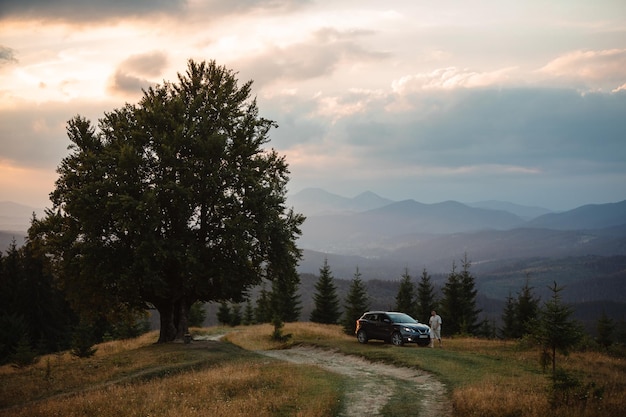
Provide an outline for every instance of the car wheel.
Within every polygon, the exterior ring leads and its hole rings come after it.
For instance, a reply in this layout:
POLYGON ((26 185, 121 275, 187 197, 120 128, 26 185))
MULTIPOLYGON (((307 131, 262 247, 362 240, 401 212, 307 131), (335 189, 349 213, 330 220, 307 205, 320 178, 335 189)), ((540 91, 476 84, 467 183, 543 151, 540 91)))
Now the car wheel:
POLYGON ((399 332, 394 332, 391 337, 391 341, 394 346, 402 346, 404 343, 402 336, 399 332))
POLYGON ((364 344, 368 342, 368 338, 366 332, 363 330, 359 330, 357 334, 357 338, 360 343, 364 344))

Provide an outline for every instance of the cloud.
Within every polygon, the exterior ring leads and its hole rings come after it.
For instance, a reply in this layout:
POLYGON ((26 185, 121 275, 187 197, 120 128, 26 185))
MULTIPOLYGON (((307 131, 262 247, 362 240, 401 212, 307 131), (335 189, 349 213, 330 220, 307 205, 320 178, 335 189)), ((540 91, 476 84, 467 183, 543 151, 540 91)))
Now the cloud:
POLYGON ((404 94, 421 90, 448 90, 458 88, 471 88, 484 87, 504 84, 510 81, 510 74, 517 68, 509 67, 487 72, 480 72, 452 67, 448 67, 435 70, 429 73, 416 74, 402 77, 392 83, 392 87, 395 92, 399 94, 404 94))
POLYGON ((279 80, 298 81, 328 76, 334 73, 340 65, 355 65, 360 62, 380 61, 388 58, 388 53, 367 49, 360 45, 358 40, 370 33, 366 31, 341 31, 330 28, 324 28, 314 32, 307 40, 284 46, 270 46, 263 53, 248 59, 240 60, 237 66, 245 77, 254 74, 255 87, 261 87, 279 80))
POLYGON ((539 69, 538 72, 544 75, 567 82, 575 82, 587 86, 597 86, 604 87, 604 89, 610 91, 623 85, 626 81, 626 49, 611 49, 609 50, 580 50, 571 52, 558 57, 539 69))
POLYGON ((206 18, 207 14, 213 19, 222 16, 261 11, 275 12, 279 11, 287 12, 304 6, 311 1, 305 0, 256 0, 234 1, 212 0, 197 1, 183 0, 45 0, 0 0, 0 21, 8 19, 17 20, 27 20, 69 23, 79 25, 89 22, 98 22, 159 15, 172 16, 181 16, 187 14, 196 15, 200 13, 206 18))
POLYGON ((289 120, 302 120, 305 112, 309 115, 308 124, 291 128, 290 142, 279 133, 281 149, 294 156, 288 160, 300 176, 302 169, 309 176, 361 180, 377 178, 404 182, 429 180, 438 181, 456 178, 461 182, 471 180, 490 182, 496 176, 502 179, 544 178, 610 175, 626 176, 626 148, 622 140, 626 135, 626 94, 579 93, 570 89, 542 89, 538 88, 492 89, 478 89, 416 91, 400 96, 391 92, 384 94, 380 92, 352 94, 352 104, 348 98, 317 96, 308 104, 293 99, 289 120), (329 103, 343 103, 343 109, 359 109, 352 112, 338 110, 325 115, 317 110, 329 103), (388 111, 395 100, 403 100, 412 105, 399 111, 388 111), (314 128, 315 135, 307 133, 314 128))
POLYGON ((155 51, 143 54, 132 55, 120 64, 110 79, 108 89, 111 93, 116 94, 136 96, 140 93, 142 89, 146 89, 150 86, 162 80, 149 81, 149 77, 153 79, 161 75, 168 62, 168 57, 162 52, 155 51))
POLYGON ((186 3, 186 0, 109 0, 105 1, 97 0, 22 0, 18 1, 8 0, 0 0, 0 20, 13 19, 71 22, 79 24, 96 21, 107 20, 114 18, 126 18, 132 16, 141 16, 164 13, 172 13, 182 10, 186 3))
POLYGON ((18 62, 16 58, 15 57, 15 51, 11 48, 1 45, 0 46, 0 66, 2 66, 6 65, 10 63, 14 63, 18 62))

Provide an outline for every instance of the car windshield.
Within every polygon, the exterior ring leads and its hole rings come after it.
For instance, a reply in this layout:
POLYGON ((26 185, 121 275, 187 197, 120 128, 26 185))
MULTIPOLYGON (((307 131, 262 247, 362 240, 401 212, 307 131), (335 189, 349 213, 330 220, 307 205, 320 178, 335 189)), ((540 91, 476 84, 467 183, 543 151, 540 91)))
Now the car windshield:
POLYGON ((408 315, 403 313, 387 313, 393 323, 418 323, 417 321, 408 315))

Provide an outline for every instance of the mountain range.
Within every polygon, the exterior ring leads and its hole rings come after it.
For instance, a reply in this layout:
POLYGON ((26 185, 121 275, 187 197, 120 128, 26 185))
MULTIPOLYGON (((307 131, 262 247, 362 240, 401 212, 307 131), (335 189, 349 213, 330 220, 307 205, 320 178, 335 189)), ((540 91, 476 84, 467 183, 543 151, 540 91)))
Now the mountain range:
MULTIPOLYGON (((464 203, 454 201, 426 204, 413 200, 393 201, 368 191, 351 198, 330 193, 318 188, 310 188, 288 197, 287 204, 306 217, 298 243, 304 255, 299 265, 299 273, 317 275, 326 258, 336 278, 350 280, 358 268, 364 280, 398 280, 407 269, 416 278, 424 268, 440 280, 466 255, 472 263, 472 269, 480 278, 479 285, 485 294, 502 299, 510 292, 520 288, 529 273, 533 276, 536 285, 550 284, 554 278, 578 289, 577 299, 596 300, 603 297, 626 302, 626 232, 626 201, 604 204, 589 204, 564 212, 555 212, 539 207, 530 207, 495 201, 464 203)), ((33 213, 41 216, 43 210, 7 202, 0 202, 0 250, 5 251, 13 239, 20 246, 33 213)))
POLYGON ((288 202, 295 210, 307 216, 299 242, 304 251, 298 270, 304 274, 317 274, 326 259, 336 278, 350 281, 357 269, 365 281, 398 281, 407 270, 416 281, 424 269, 431 275, 436 286, 442 287, 454 264, 458 268, 466 254, 471 263, 471 271, 475 274, 479 293, 487 299, 501 301, 520 290, 527 278, 543 300, 550 295, 546 287, 555 281, 568 288, 563 298, 569 302, 582 303, 612 302, 620 305, 619 309, 626 314, 626 207, 626 201, 606 204, 590 204, 559 213, 539 207, 530 207, 495 201, 464 203, 449 201, 425 205, 414 200, 392 201, 369 192, 350 198, 335 195, 320 189, 307 189, 289 198, 288 202))
POLYGON ((335 254, 380 258, 384 257, 420 259, 425 265, 461 255, 469 250, 482 261, 510 257, 584 255, 590 254, 609 255, 626 254, 626 200, 616 203, 586 205, 566 212, 556 213, 537 207, 528 207, 499 202, 487 202, 468 204, 452 201, 430 204, 420 203, 414 200, 392 201, 368 192, 351 199, 331 194, 319 189, 306 189, 290 198, 288 202, 297 211, 307 216, 299 242, 301 248, 335 254))

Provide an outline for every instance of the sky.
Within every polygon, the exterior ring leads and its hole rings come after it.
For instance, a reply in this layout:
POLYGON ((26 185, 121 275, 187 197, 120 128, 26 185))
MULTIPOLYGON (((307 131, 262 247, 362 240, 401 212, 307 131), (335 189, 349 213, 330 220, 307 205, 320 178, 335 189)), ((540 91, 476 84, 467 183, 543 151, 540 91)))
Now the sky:
POLYGON ((500 0, 380 1, 250 0, 226 2, 219 0, 0 0, 0 201, 12 201, 36 207, 50 207, 49 193, 53 190, 57 167, 68 152, 67 121, 79 114, 95 122, 107 112, 140 101, 142 90, 184 74, 188 59, 213 61, 237 72, 240 83, 252 80, 261 116, 277 121, 268 145, 286 157, 291 173, 288 188, 291 195, 311 186, 351 198, 367 190, 393 200, 413 199, 422 202, 498 200, 558 210, 626 200, 626 2, 622 0, 500 0))

